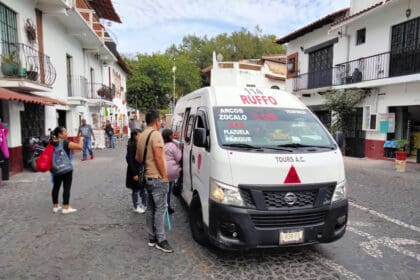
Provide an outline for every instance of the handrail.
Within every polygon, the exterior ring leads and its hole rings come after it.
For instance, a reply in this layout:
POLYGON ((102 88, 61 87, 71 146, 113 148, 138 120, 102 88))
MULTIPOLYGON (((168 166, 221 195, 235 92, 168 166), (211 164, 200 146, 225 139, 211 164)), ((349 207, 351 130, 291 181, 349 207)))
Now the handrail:
POLYGON ((50 57, 31 46, 20 43, 17 43, 2 41, 1 46, 2 53, 1 60, 2 65, 10 65, 8 68, 11 71, 6 71, 3 66, 2 67, 3 76, 22 78, 50 87, 53 85, 56 79, 56 70, 51 62, 50 57))
POLYGON ((362 82, 412 74, 420 73, 420 49, 400 52, 385 52, 344 62, 323 70, 305 73, 293 78, 293 91, 333 86, 337 86, 362 82))

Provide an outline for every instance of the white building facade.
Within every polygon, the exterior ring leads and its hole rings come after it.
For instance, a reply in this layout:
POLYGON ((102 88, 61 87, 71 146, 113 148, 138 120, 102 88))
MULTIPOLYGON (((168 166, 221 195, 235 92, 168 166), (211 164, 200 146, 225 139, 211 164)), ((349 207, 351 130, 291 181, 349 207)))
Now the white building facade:
POLYGON ((403 139, 409 140, 410 155, 415 156, 420 146, 420 1, 400 0, 377 1, 371 0, 352 0, 349 8, 338 11, 316 21, 277 40, 281 44, 287 43, 287 54, 288 70, 286 84, 287 90, 296 94, 319 116, 321 120, 326 122, 330 115, 323 107, 325 100, 322 93, 328 90, 357 88, 370 90, 370 94, 355 110, 353 119, 348 120, 352 127, 351 132, 348 136, 346 154, 351 156, 375 158, 381 159, 388 156, 384 148, 385 141, 403 139))
POLYGON ((111 39, 107 37, 102 23, 104 19, 120 21, 118 16, 113 9, 111 1, 61 0, 0 0, 0 22, 2 29, 1 38, 2 70, 0 74, 0 95, 1 109, 0 116, 3 123, 9 127, 8 141, 10 156, 8 164, 11 172, 20 172, 24 166, 24 146, 31 137, 43 137, 48 134, 49 129, 53 129, 57 126, 66 126, 70 137, 76 137, 82 117, 96 128, 101 129, 106 118, 105 109, 116 107, 113 102, 117 91, 111 74, 116 68, 121 76, 118 91, 119 97, 125 101, 125 80, 129 70, 117 52, 112 52, 105 43, 111 39), (10 71, 6 73, 6 62, 12 65, 10 71), (99 17, 97 11, 109 11, 101 12, 99 17))

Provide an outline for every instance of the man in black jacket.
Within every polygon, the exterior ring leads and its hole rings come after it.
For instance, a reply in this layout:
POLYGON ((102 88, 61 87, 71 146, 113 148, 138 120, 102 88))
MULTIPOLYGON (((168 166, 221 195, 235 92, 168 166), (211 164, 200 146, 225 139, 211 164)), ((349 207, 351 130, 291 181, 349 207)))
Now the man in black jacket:
POLYGON ((111 125, 109 120, 106 121, 105 132, 107 136, 109 141, 107 142, 109 143, 108 148, 115 148, 115 144, 114 131, 112 126, 111 125))

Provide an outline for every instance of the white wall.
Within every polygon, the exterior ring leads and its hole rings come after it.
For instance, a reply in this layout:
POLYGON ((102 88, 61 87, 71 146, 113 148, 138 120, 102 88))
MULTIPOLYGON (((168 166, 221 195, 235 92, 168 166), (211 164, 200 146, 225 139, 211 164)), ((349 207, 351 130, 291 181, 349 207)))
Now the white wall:
POLYGON ((386 1, 384 0, 351 0, 350 7, 350 14, 354 14, 358 12, 374 5, 382 1, 386 1))
POLYGON ((347 33, 350 37, 350 48, 349 59, 351 60, 378 54, 390 51, 391 34, 392 26, 420 16, 420 1, 412 1, 410 6, 412 11, 410 18, 406 17, 405 12, 408 6, 402 2, 401 4, 379 10, 376 12, 363 17, 356 21, 349 24, 347 33), (363 28, 366 28, 366 42, 360 45, 356 45, 356 31, 363 28))

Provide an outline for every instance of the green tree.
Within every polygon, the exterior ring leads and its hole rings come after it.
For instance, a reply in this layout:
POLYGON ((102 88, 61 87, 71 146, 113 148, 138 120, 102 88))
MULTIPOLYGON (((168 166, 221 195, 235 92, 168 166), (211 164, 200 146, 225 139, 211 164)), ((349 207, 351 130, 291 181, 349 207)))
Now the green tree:
MULTIPOLYGON (((346 135, 348 135, 350 127, 349 128, 350 121, 354 113, 354 108, 370 94, 370 90, 360 89, 347 89, 343 90, 331 90, 326 92, 324 96, 326 100, 324 105, 326 109, 330 111, 332 115, 331 126, 331 132, 342 131, 344 135, 344 140, 346 135)), ((345 150, 345 141, 344 143, 343 150, 345 150)))
MULTIPOLYGON (((133 75, 127 80, 127 102, 129 106, 144 111, 153 108, 167 108, 173 95, 173 74, 172 70, 174 59, 166 54, 154 54, 152 55, 138 55, 136 59, 128 60, 128 64, 133 71, 133 75)), ((185 56, 179 56, 175 58, 176 67, 176 98, 200 87, 200 79, 199 68, 193 63, 187 60, 185 56)))

